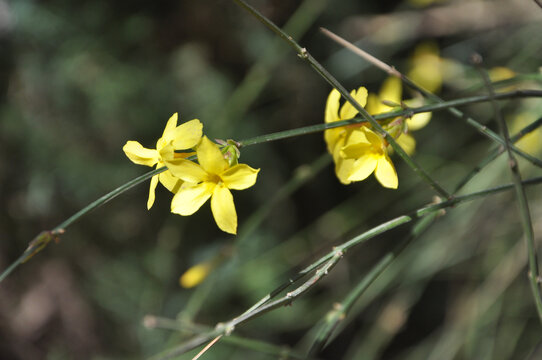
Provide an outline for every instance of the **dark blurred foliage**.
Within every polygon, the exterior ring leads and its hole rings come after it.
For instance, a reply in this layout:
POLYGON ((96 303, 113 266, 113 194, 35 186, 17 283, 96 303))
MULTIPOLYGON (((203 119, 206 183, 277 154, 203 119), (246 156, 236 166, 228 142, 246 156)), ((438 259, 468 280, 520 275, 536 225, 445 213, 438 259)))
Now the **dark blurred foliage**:
MULTIPOLYGON (((171 113, 178 112, 184 121, 199 117, 209 138, 240 139, 322 122, 329 86, 273 34, 231 1, 132 1, 0 0, 0 270, 15 260, 39 231, 50 229, 98 197, 150 169, 132 164, 121 150, 128 139, 153 147, 171 113)), ((0 285, 0 359, 96 359, 148 357, 181 342, 184 334, 142 326, 146 314, 189 320, 210 326, 240 314, 292 274, 341 242, 387 220, 429 203, 433 193, 397 158, 400 186, 398 191, 383 190, 373 178, 342 187, 329 164, 292 195, 271 208, 265 220, 249 236, 238 241, 217 230, 208 204, 190 218, 170 214, 170 193, 159 187, 153 210, 146 211, 147 183, 132 189, 73 224, 59 240, 19 268, 0 285), (177 280, 190 266, 220 256, 221 263, 204 283, 195 289, 182 289, 177 280)), ((511 192, 453 210, 426 235, 411 246, 362 300, 337 337, 322 354, 322 358, 427 358, 449 348, 452 359, 524 357, 542 336, 523 267, 480 319, 459 330, 454 327, 463 299, 488 278, 493 268, 521 241, 521 227, 511 192)), ((250 3, 281 27, 300 6, 306 6, 299 22, 307 22, 297 39, 348 88, 363 86, 376 93, 386 76, 322 35, 317 28, 327 27, 404 71, 415 45, 429 39, 438 44, 442 55, 464 66, 463 78, 444 86, 441 96, 454 99, 462 89, 479 83, 467 60, 474 51, 483 55, 485 67, 507 66, 519 73, 536 73, 541 63, 540 10, 534 3, 521 6, 532 18, 516 17, 483 26, 488 18, 481 16, 478 26, 454 27, 461 20, 450 15, 450 24, 433 24, 423 17, 427 10, 403 1, 294 1, 258 0, 250 3), (372 20, 383 25, 368 32, 362 26, 372 20), (415 25, 409 16, 423 16, 415 25)), ((241 335, 303 350, 310 339, 310 330, 361 278, 376 261, 409 231, 403 226, 351 252, 316 289, 293 304, 257 319, 235 332, 241 335)), ((241 231, 256 210, 268 204, 293 175, 305 170, 326 151, 321 133, 244 148, 241 161, 261 170, 257 184, 249 190, 234 193, 241 231)), ((449 189, 482 158, 492 146, 474 130, 441 111, 417 136, 416 159, 449 189)), ((206 354, 206 358, 273 358, 220 343, 206 354)), ((510 181, 503 162, 489 169, 470 190, 510 181)), ((492 121, 491 108, 486 103, 465 109, 481 123, 492 121)), ((535 228, 540 233, 541 210, 538 191, 531 189, 535 228)), ((504 103, 506 114, 512 117, 522 105, 517 100, 504 103)), ((453 7, 456 1, 429 5, 453 7)))

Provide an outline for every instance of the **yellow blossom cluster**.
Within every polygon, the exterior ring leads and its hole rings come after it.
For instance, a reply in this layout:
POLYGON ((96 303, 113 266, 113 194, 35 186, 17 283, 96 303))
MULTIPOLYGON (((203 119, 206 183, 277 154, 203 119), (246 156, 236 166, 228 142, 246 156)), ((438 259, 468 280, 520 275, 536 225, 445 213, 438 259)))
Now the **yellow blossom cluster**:
POLYGON ((203 125, 197 118, 177 126, 178 114, 174 113, 168 121, 162 136, 157 142, 156 149, 148 149, 144 147, 137 141, 128 141, 123 148, 124 152, 131 161, 137 164, 159 168, 166 166, 166 170, 152 177, 150 187, 147 208, 151 208, 155 199, 155 190, 158 182, 175 194, 171 203, 171 212, 184 216, 193 215, 210 197, 213 216, 218 226, 222 231, 233 234, 237 233, 237 216, 231 191, 247 189, 255 184, 259 169, 254 169, 247 165, 238 163, 238 149, 231 150, 232 144, 227 144, 223 149, 203 135, 203 125), (193 155, 197 155, 197 162, 188 158, 193 155))
MULTIPOLYGON (((368 123, 363 123, 325 130, 324 136, 329 153, 332 154, 335 165, 335 171, 338 178, 343 184, 364 180, 373 173, 382 186, 393 189, 398 188, 398 177, 394 166, 390 158, 391 148, 383 136, 373 130, 368 123)), ((390 77, 383 83, 379 94, 369 94, 364 87, 352 91, 351 96, 372 115, 388 112, 409 105, 416 105, 416 100, 401 101, 402 89, 400 78, 390 77)), ((425 126, 431 117, 431 113, 421 113, 407 119, 399 117, 383 124, 384 129, 394 137, 399 145, 409 154, 413 153, 415 146, 415 140, 408 132, 425 126)), ((330 123, 343 120, 351 119, 358 115, 358 111, 348 102, 340 106, 340 93, 334 88, 327 98, 325 114, 325 122, 330 123)))

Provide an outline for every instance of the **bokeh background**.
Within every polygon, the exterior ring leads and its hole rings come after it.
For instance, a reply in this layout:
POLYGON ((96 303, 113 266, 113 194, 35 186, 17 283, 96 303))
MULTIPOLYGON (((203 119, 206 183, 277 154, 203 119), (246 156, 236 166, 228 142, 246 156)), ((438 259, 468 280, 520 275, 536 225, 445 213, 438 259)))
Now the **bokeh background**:
MULTIPOLYGON (((93 200, 150 169, 130 163, 121 148, 130 139, 152 148, 171 114, 178 111, 182 120, 200 119, 209 138, 239 139, 321 123, 330 86, 273 34, 231 1, 130 1, 0 0, 0 269, 5 269, 40 231, 52 228, 93 200)), ((132 359, 150 357, 187 339, 194 324, 211 326, 240 314, 298 270, 342 242, 374 226, 431 202, 434 193, 395 157, 400 183, 398 191, 384 189, 373 178, 343 187, 336 178, 321 133, 243 148, 241 161, 261 170, 257 184, 249 190, 234 193, 240 226, 237 238, 218 231, 208 204, 190 218, 169 213, 170 193, 160 187, 152 211, 146 211, 148 183, 137 186, 71 225, 60 239, 19 268, 0 285, 0 359, 132 359), (211 274, 200 284, 187 290, 178 283, 183 272, 197 264, 207 264, 211 274), (179 330, 152 328, 147 314, 176 320, 167 325, 179 330)), ((522 359, 534 350, 542 335, 528 284, 521 225, 513 191, 450 209, 425 235, 415 241, 360 299, 319 358, 332 359, 522 359)), ((486 92, 468 60, 474 52, 482 55, 486 69, 520 79, 496 91, 518 88, 540 88, 542 56, 542 9, 533 1, 400 1, 258 0, 250 3, 280 26, 286 26, 298 41, 349 89, 364 86, 376 94, 386 75, 325 37, 318 29, 325 26, 406 73, 413 66, 416 48, 425 44, 437 49, 443 64, 438 94, 447 100, 486 92)), ((350 251, 326 279, 291 306, 266 314, 237 329, 235 335, 305 352, 318 323, 411 228, 405 225, 350 251)), ((429 125, 416 133, 416 160, 444 185, 450 189, 486 155, 494 144, 445 111, 434 113, 429 125)), ((542 116, 540 99, 500 101, 503 114, 514 131, 542 116)), ((511 181, 504 157, 491 164, 466 187, 464 193, 511 181)), ((223 341, 204 354, 206 359, 248 358, 264 359, 277 357, 223 341)), ((537 240, 542 232, 542 206, 539 186, 528 189, 537 240)), ((496 131, 489 103, 461 109, 496 131)), ((540 131, 523 143, 523 149, 540 156, 540 131)), ((540 170, 521 161, 524 176, 540 174, 540 170)))

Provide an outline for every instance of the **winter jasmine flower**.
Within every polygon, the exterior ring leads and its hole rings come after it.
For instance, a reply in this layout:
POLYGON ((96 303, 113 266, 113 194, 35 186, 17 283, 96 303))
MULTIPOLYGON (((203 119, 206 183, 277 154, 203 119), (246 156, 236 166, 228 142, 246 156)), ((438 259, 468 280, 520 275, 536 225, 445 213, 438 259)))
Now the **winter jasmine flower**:
MULTIPOLYGON (((202 123, 197 119, 192 120, 177 126, 178 114, 174 113, 170 118, 167 123, 161 138, 159 138, 156 144, 156 149, 150 149, 143 147, 138 141, 129 141, 124 145, 123 150, 128 158, 136 164, 159 168, 164 167, 166 159, 171 161, 176 158, 185 156, 188 154, 176 154, 173 150, 184 150, 194 148, 199 142, 202 136, 202 123)), ((175 177, 168 169, 160 174, 156 175, 151 178, 147 208, 151 208, 155 199, 155 190, 158 182, 162 183, 167 189, 173 192, 177 190, 182 184, 182 180, 175 177)))
POLYGON ((237 228, 237 216, 232 195, 230 190, 241 190, 249 188, 255 184, 259 169, 254 169, 245 164, 239 164, 231 165, 225 158, 218 145, 214 143, 204 136, 196 150, 199 164, 188 160, 181 159, 173 161, 164 161, 174 176, 184 181, 182 185, 177 191, 171 203, 171 212, 185 216, 192 215, 210 198, 213 216, 219 228, 227 233, 236 234, 237 228))

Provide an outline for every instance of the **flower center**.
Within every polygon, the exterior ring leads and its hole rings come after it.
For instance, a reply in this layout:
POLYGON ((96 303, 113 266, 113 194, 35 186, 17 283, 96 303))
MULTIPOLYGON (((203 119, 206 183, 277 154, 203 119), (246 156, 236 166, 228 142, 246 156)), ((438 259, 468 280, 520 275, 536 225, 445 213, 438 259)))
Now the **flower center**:
POLYGON ((222 182, 222 180, 220 176, 216 174, 209 174, 209 181, 217 184, 221 184, 222 182))

